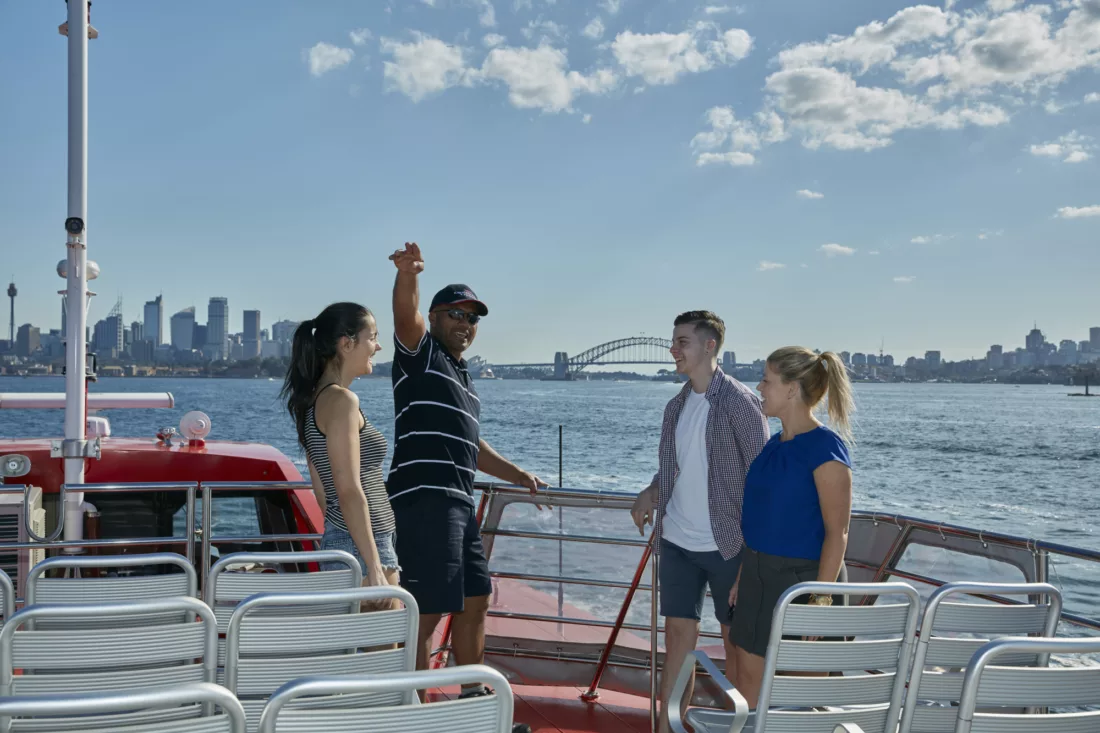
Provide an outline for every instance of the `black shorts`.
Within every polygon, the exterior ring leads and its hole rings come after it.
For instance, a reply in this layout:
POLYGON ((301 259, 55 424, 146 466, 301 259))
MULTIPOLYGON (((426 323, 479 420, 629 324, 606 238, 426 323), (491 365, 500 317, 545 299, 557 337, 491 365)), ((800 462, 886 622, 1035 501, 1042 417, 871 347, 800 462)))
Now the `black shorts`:
POLYGON ((397 498, 392 504, 396 525, 396 548, 401 567, 400 583, 416 600, 421 614, 457 613, 464 610, 465 599, 491 595, 492 590, 491 579, 474 508, 469 502, 436 489, 421 489, 397 498))
MULTIPOLYGON (((819 561, 772 555, 755 551, 746 546, 742 552, 743 559, 736 604, 730 625, 730 641, 740 648, 752 654, 762 657, 766 655, 772 630, 773 612, 780 598, 789 588, 800 583, 817 581, 819 561)), ((795 603, 807 603, 810 597, 806 595, 795 599, 795 603)), ((843 596, 834 596, 834 603, 843 602, 843 596)), ((844 640, 827 637, 823 640, 844 640)))

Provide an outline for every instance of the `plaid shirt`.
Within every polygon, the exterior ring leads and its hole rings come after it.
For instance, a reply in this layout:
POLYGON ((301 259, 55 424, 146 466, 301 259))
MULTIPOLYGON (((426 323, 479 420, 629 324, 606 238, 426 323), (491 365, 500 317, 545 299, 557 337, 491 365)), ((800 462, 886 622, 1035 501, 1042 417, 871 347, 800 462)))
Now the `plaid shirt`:
MULTIPOLYGON (((727 560, 737 555, 744 543, 741 527, 741 515, 746 475, 751 463, 762 450, 770 436, 770 430, 759 399, 750 389, 718 368, 705 394, 710 406, 706 429, 706 447, 708 462, 708 501, 712 533, 722 557, 727 560)), ((659 488, 659 501, 654 524, 654 537, 661 538, 663 517, 672 494, 678 472, 675 437, 676 427, 691 388, 690 381, 667 405, 664 413, 659 450, 659 469, 655 479, 659 488)), ((659 549, 659 540, 654 546, 659 549)))

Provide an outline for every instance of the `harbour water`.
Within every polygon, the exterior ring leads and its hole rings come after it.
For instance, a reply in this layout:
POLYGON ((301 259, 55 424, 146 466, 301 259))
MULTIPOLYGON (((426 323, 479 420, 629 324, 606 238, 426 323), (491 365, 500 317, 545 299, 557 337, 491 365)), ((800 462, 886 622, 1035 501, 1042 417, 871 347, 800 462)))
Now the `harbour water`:
MULTIPOLYGON (((1100 403, 1067 397, 1065 386, 922 384, 860 384, 856 386, 857 416, 853 454, 855 508, 904 514, 1100 550, 1100 403)), ((680 386, 653 382, 551 382, 486 380, 477 383, 482 400, 482 434, 499 452, 552 484, 558 484, 558 428, 563 425, 563 484, 570 487, 637 492, 654 476, 662 408, 680 386)), ((177 424, 185 411, 200 409, 212 417, 212 438, 273 444, 305 469, 291 422, 278 398, 279 382, 262 380, 154 379, 101 379, 92 389, 103 391, 172 391, 176 409, 107 412, 114 435, 153 437, 159 427, 177 424)), ((591 575, 595 570, 621 577, 636 563, 637 552, 567 545, 562 561, 565 574, 591 575)), ((1100 579, 1091 568, 1068 562, 1055 568, 1054 578, 1087 616, 1100 617, 1100 579)), ((61 411, 4 411, 0 413, 0 437, 60 436, 61 411)), ((392 442, 392 401, 389 379, 366 378, 354 384, 366 414, 392 442)), ((557 543, 518 542, 498 545, 493 565, 532 572, 530 560, 539 555, 557 570, 557 543)), ((637 537, 627 517, 570 515, 567 509, 565 523, 579 529, 596 522, 603 533, 637 537)), ((0 378, 0 392, 62 391, 62 380, 48 377, 0 378)), ((593 595, 570 588, 568 602, 605 614, 619 604, 620 594, 593 595)), ((532 512, 514 516, 513 524, 557 532, 558 516, 532 512)))

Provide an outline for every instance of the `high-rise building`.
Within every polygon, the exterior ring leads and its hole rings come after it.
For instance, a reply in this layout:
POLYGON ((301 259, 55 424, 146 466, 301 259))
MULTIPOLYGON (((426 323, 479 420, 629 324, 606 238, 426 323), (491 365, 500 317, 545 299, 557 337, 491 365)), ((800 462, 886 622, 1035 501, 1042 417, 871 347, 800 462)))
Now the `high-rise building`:
POLYGON ((261 319, 261 314, 259 310, 245 310, 243 316, 242 353, 242 359, 246 359, 259 358, 261 351, 261 331, 260 327, 261 319))
POLYGON ((1043 333, 1036 327, 1031 330, 1027 335, 1025 339, 1025 344, 1026 350, 1038 355, 1041 351, 1046 339, 1043 333))
POLYGON ((872 353, 868 353, 866 356, 866 364, 869 366, 879 366, 879 360, 878 356, 872 353))
POLYGON ((1005 365, 1003 349, 1003 345, 992 345, 987 353, 986 359, 988 368, 993 369, 1002 369, 1005 365))
POLYGON ((209 299, 208 310, 208 318, 206 328, 206 350, 208 358, 215 361, 229 359, 229 309, 227 297, 213 297, 209 299))
POLYGON ((144 339, 152 342, 154 346, 159 346, 163 341, 163 307, 162 296, 158 295, 155 299, 145 303, 144 308, 144 339))
POLYGON ((846 366, 851 364, 851 353, 847 351, 843 351, 839 353, 840 359, 846 366))
POLYGON ((725 372, 733 374, 732 373, 736 365, 736 359, 735 352, 731 351, 724 351, 722 357, 722 367, 725 372))
POLYGON ((924 359, 926 367, 931 371, 938 370, 941 365, 941 351, 926 351, 924 359))
POLYGON ((1071 339, 1063 339, 1059 345, 1058 354, 1060 362, 1064 365, 1073 365, 1077 364, 1078 358, 1078 346, 1077 342, 1071 339))
POLYGON ((93 342, 96 353, 106 358, 117 358, 124 350, 125 328, 121 314, 113 313, 95 324, 93 331, 93 342))
POLYGON ((206 348, 207 340, 207 326, 204 324, 199 324, 195 323, 193 330, 193 343, 192 348, 200 351, 206 348))
POLYGON ((135 321, 131 323, 130 332, 130 341, 133 343, 139 342, 145 339, 144 334, 145 332, 143 323, 139 321, 135 321))
POLYGON ((851 363, 853 367, 859 367, 866 366, 867 362, 867 356, 861 352, 857 352, 851 355, 851 363))
POLYGON ((1090 335, 1090 344, 1093 352, 1100 352, 1100 327, 1091 327, 1089 331, 1090 335))
POLYGON ((284 320, 272 323, 272 340, 281 343, 291 343, 293 340, 293 336, 299 324, 298 322, 284 320))
POLYGON ((170 318, 171 342, 172 347, 180 351, 190 351, 194 346, 195 316, 195 308, 192 306, 179 311, 170 318))
POLYGON ((24 357, 29 357, 38 350, 41 344, 41 340, 40 329, 29 324, 25 324, 20 326, 16 334, 15 343, 15 352, 17 356, 24 357))

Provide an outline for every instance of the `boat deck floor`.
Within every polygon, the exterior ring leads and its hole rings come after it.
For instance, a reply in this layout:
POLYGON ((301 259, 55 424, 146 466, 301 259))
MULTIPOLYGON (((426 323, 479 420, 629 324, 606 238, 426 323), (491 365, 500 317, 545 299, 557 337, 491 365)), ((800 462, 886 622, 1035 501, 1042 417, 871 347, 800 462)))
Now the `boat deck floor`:
MULTIPOLYGON (((514 702, 514 722, 529 724, 534 733, 649 733, 650 727, 648 700, 634 696, 608 691, 601 691, 599 700, 590 703, 579 699, 584 690, 575 687, 513 686, 514 702)), ((457 696, 457 689, 446 689, 431 694, 450 698, 457 696)))

